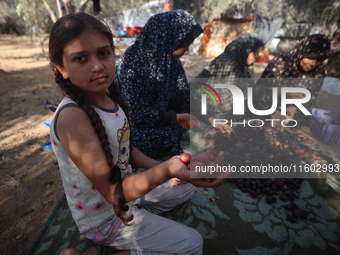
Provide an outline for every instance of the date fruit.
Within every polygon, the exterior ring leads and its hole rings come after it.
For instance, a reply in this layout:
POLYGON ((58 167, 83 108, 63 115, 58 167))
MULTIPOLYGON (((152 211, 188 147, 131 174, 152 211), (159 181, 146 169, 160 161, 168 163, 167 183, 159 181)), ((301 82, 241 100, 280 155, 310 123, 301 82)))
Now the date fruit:
POLYGON ((180 160, 185 164, 189 164, 191 160, 191 158, 190 154, 186 153, 182 153, 180 156, 180 160))

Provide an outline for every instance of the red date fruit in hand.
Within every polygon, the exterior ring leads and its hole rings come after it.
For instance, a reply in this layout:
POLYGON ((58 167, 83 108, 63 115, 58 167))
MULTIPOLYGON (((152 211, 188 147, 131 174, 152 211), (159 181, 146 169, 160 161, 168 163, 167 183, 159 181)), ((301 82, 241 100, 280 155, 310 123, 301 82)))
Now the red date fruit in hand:
POLYGON ((200 152, 196 154, 194 158, 195 161, 203 162, 203 163, 207 164, 213 160, 213 156, 212 153, 208 152, 200 152))
POLYGON ((191 158, 190 154, 186 153, 182 153, 180 156, 180 160, 185 164, 189 164, 191 159, 191 158))

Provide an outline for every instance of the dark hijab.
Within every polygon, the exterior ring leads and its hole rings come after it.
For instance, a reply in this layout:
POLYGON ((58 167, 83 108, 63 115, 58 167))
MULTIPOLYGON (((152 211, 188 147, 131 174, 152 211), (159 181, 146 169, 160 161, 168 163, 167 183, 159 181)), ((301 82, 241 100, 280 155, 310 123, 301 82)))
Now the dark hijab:
POLYGON ((123 97, 129 106, 132 128, 132 133, 134 140, 134 145, 144 153, 151 157, 153 157, 165 149, 171 147, 173 155, 181 152, 179 144, 181 135, 184 131, 175 120, 175 113, 189 112, 190 102, 190 90, 183 67, 180 60, 173 60, 172 53, 179 48, 186 47, 193 42, 193 40, 203 32, 202 28, 193 17, 187 12, 183 10, 174 10, 168 12, 160 13, 153 16, 149 19, 145 26, 133 45, 126 50, 116 67, 115 82, 121 89, 123 97))
POLYGON ((214 59, 196 78, 213 78, 217 79, 228 78, 249 78, 253 77, 253 70, 252 65, 250 66, 247 65, 247 59, 250 53, 255 51, 259 48, 263 46, 263 42, 259 36, 255 34, 246 33, 241 35, 234 41, 227 45, 224 52, 214 59))
MULTIPOLYGON (((250 53, 255 51, 264 45, 259 35, 248 33, 244 33, 235 40, 228 44, 224 52, 214 59, 208 66, 203 69, 199 75, 194 78, 190 83, 194 86, 199 85, 202 83, 206 83, 212 86, 215 84, 231 84, 235 85, 243 91, 245 96, 247 92, 247 88, 253 86, 253 65, 247 65, 247 60, 250 53)), ((218 89, 218 92, 223 103, 223 106, 216 106, 212 100, 208 100, 207 104, 209 111, 209 116, 212 116, 222 118, 227 118, 232 117, 232 113, 233 101, 231 92, 226 89, 218 89)), ((199 89, 194 90, 195 96, 199 98, 201 94, 206 93, 199 89)), ((195 109, 199 107, 191 107, 195 109)), ((199 116, 198 113, 194 113, 199 116)))

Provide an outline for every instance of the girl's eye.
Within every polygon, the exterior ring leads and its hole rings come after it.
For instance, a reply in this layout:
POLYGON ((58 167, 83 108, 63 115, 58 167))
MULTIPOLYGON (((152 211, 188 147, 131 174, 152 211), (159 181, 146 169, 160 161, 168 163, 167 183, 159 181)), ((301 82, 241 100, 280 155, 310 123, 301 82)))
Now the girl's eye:
POLYGON ((85 60, 85 57, 83 56, 77 56, 75 59, 76 62, 81 62, 85 60))
POLYGON ((100 53, 99 51, 99 56, 104 57, 109 55, 110 53, 107 51, 101 51, 100 53))

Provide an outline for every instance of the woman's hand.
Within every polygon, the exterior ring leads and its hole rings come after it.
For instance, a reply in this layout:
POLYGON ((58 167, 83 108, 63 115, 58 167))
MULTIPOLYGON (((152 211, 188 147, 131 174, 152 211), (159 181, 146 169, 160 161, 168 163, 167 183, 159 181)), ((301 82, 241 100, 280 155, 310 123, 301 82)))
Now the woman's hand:
POLYGON ((281 126, 282 121, 285 125, 289 123, 294 117, 297 112, 298 112, 296 107, 294 106, 290 106, 286 108, 286 115, 282 116, 280 111, 276 110, 271 114, 271 118, 273 119, 280 120, 278 121, 273 121, 273 127, 277 129, 282 132, 283 132, 285 127, 282 124, 281 126))
POLYGON ((187 129, 191 129, 200 128, 201 125, 199 120, 194 116, 190 114, 186 113, 181 113, 183 114, 176 114, 176 121, 183 127, 181 128, 187 129))
POLYGON ((234 132, 233 128, 229 126, 229 125, 225 123, 221 124, 215 124, 214 126, 214 122, 215 118, 214 117, 210 117, 208 120, 211 125, 212 126, 219 130, 221 133, 225 134, 229 134, 234 133, 234 132))
POLYGON ((286 97, 289 99, 301 99, 306 97, 307 96, 303 93, 293 92, 288 92, 287 94, 286 92, 286 97))

